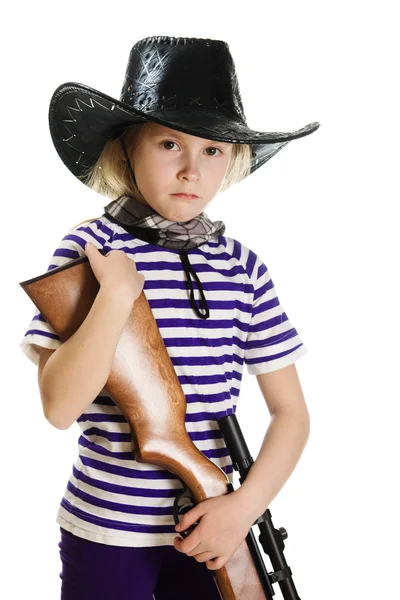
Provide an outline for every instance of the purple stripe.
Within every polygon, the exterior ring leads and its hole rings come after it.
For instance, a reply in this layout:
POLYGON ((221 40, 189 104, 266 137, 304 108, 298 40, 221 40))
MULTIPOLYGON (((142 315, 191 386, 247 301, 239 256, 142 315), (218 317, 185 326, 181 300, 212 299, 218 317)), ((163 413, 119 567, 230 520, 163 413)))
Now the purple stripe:
MULTIPOLYGON (((253 292, 253 286, 250 284, 240 283, 225 281, 209 281, 203 282, 202 280, 202 286, 205 291, 227 291, 252 294, 253 292)), ((184 281, 155 279, 153 280, 145 280, 144 289, 160 289, 162 290, 179 289, 187 290, 187 285, 184 281)))
POLYGON ((235 371, 227 371, 223 374, 205 375, 189 376, 183 375, 179 375, 178 378, 181 384, 200 385, 204 385, 223 382, 228 381, 237 380, 239 384, 242 378, 242 373, 235 371))
MULTIPOLYGON (((104 500, 91 495, 77 488, 69 481, 67 487, 70 493, 87 503, 96 506, 106 509, 130 514, 151 515, 160 515, 158 516, 173 514, 173 506, 165 507, 140 506, 125 504, 104 500)), ((178 494, 179 490, 176 490, 176 495, 178 494)))
POLYGON ((251 358, 245 358, 245 362, 249 365, 261 363, 268 362, 275 360, 287 355, 296 350, 301 346, 304 344, 302 343, 289 350, 268 356, 258 358, 254 358, 250 359, 251 358))
POLYGON ((92 487, 100 489, 112 493, 121 494, 129 496, 136 496, 152 498, 168 498, 176 496, 176 488, 162 489, 157 489, 123 486, 102 481, 85 475, 82 471, 78 471, 74 465, 73 467, 73 473, 76 479, 92 487))
MULTIPOLYGON (((110 432, 96 427, 92 427, 83 431, 83 435, 88 436, 95 436, 102 437, 110 441, 121 442, 131 442, 131 433, 122 433, 110 432)), ((192 441, 215 439, 222 439, 222 433, 218 428, 213 430, 209 430, 198 432, 188 432, 189 436, 192 441)))
MULTIPOLYGON (((82 447, 86 447, 97 454, 107 456, 116 459, 121 460, 132 461, 134 457, 132 450, 125 452, 113 452, 97 444, 88 440, 82 435, 79 438, 78 442, 82 447)), ((227 449, 223 447, 218 449, 200 450, 208 459, 214 459, 225 457, 230 455, 227 449)))
POLYGON ((123 433, 111 432, 95 427, 91 427, 83 431, 83 435, 88 436, 96 436, 105 438, 110 441, 117 442, 131 442, 131 433, 123 433))
POLYGON ((233 410, 229 409, 229 408, 215 412, 215 419, 218 420, 236 411, 236 403, 234 403, 233 406, 233 410))
POLYGON ((205 402, 210 404, 212 403, 221 402, 225 400, 229 400, 232 394, 227 391, 223 391, 225 392, 221 392, 213 394, 186 394, 185 396, 188 404, 198 402, 205 402))
POLYGON ((35 320, 39 320, 39 321, 47 323, 47 322, 43 315, 39 312, 38 314, 34 316, 32 320, 34 321, 35 320))
MULTIPOLYGON (((232 260, 232 258, 240 259, 241 252, 239 248, 238 255, 233 251, 232 255, 224 250, 219 252, 210 252, 203 248, 193 248, 188 251, 190 257, 198 255, 206 258, 208 262, 215 260, 221 261, 223 260, 227 261, 232 260)), ((243 267, 241 266, 241 267, 243 271, 243 267)))
MULTIPOLYGON (((77 423, 124 423, 128 424, 128 422, 124 415, 108 415, 104 413, 84 413, 77 419, 77 423)), ((207 413, 203 412, 204 413, 186 414, 185 419, 186 422, 201 421, 207 421, 214 419, 214 412, 207 413)))
POLYGON ((171 360, 174 366, 196 366, 200 365, 204 366, 213 365, 220 365, 231 364, 233 360, 234 360, 240 364, 243 362, 243 358, 236 355, 237 354, 230 355, 225 354, 218 356, 198 356, 192 357, 188 356, 180 357, 171 357, 171 360))
POLYGON ((48 338, 55 339, 61 341, 61 339, 56 335, 49 332, 35 329, 29 329, 25 334, 25 336, 24 337, 31 334, 36 334, 41 335, 48 338))
POLYGON ((110 406, 115 407, 117 406, 114 401, 110 398, 106 396, 102 396, 100 395, 96 397, 96 399, 92 402, 95 404, 101 405, 104 406, 110 406))
POLYGON ((167 479, 174 479, 178 480, 176 476, 172 474, 166 469, 148 470, 141 470, 119 466, 113 465, 106 463, 80 455, 80 459, 84 465, 102 471, 125 477, 133 478, 158 480, 167 479))
POLYGON ((237 240, 233 240, 233 246, 232 257, 239 261, 240 261, 242 252, 241 245, 237 240))
POLYGON ((279 307, 280 303, 278 298, 276 295, 275 297, 264 302, 259 304, 253 308, 253 315, 266 312, 276 307, 279 307))
MULTIPOLYGON (((135 259, 135 263, 138 271, 143 272, 150 272, 154 271, 158 272, 167 271, 171 271, 182 272, 182 264, 180 260, 178 261, 159 260, 154 262, 140 261, 135 259)), ((238 275, 244 275, 244 269, 242 265, 238 264, 230 268, 218 268, 218 274, 229 278, 238 275)), ((193 262, 192 265, 198 275, 202 273, 215 273, 216 269, 211 267, 209 263, 197 263, 193 262)), ((126 254, 133 254, 137 257, 138 252, 134 252, 130 249, 126 249, 126 254)), ((153 248, 150 252, 154 252, 153 248)), ((212 258, 216 258, 214 254, 212 258)))
MULTIPOLYGON (((215 338, 208 338, 206 339, 190 337, 192 338, 181 338, 177 337, 171 338, 167 337, 162 339, 167 347, 176 347, 180 348, 195 347, 214 347, 216 348, 224 345, 228 346, 232 346, 234 342, 232 338, 221 337, 215 338)), ((238 337, 236 339, 240 341, 238 337)))
POLYGON ((185 328, 218 329, 226 329, 230 330, 236 327, 238 330, 246 332, 248 331, 249 323, 243 322, 236 318, 230 319, 221 319, 214 321, 186 318, 155 318, 159 327, 165 327, 172 328, 170 327, 185 328))
POLYGON ((261 262, 258 269, 257 276, 257 282, 268 270, 265 264, 261 261, 261 262))
POLYGON ((93 413, 94 414, 86 413, 88 414, 83 413, 77 420, 77 422, 84 422, 88 421, 99 422, 105 421, 106 422, 110 422, 129 423, 123 414, 118 415, 108 415, 100 413, 101 414, 93 413))
POLYGON ((255 290, 254 295, 254 303, 260 297, 264 295, 267 292, 271 290, 275 290, 276 293, 275 287, 271 279, 268 281, 259 288, 255 290))
POLYGON ((175 524, 168 526, 164 526, 144 525, 134 524, 102 518, 88 513, 71 505, 64 497, 61 502, 63 508, 77 517, 87 522, 90 522, 99 526, 111 529, 121 530, 142 533, 174 533, 175 524))
MULTIPOLYGON (((83 455, 80 455, 80 459, 85 466, 120 476, 132 478, 159 480, 180 480, 173 474, 165 469, 159 469, 152 471, 146 469, 142 470, 135 469, 109 464, 95 459, 89 458, 83 455)), ((228 468, 232 469, 232 465, 228 465, 228 468)))
POLYGON ((232 362, 235 362, 242 366, 243 362, 243 356, 240 356, 235 353, 231 355, 224 354, 220 356, 213 356, 183 357, 171 357, 171 360, 174 366, 187 366, 189 365, 194 366, 203 365, 201 366, 214 365, 220 365, 224 366, 228 369, 228 364, 232 367, 232 362))
MULTIPOLYGON (((96 233, 96 228, 92 228, 91 226, 82 226, 78 228, 77 227, 76 232, 72 233, 66 235, 63 239, 70 240, 74 242, 78 245, 84 250, 87 240, 83 237, 77 234, 77 232, 84 232, 88 234, 97 241, 100 247, 102 247, 108 242, 104 238, 96 233)), ((102 229, 107 227, 99 220, 94 223, 102 229)), ((108 230, 110 235, 112 234, 112 230, 108 230)))
POLYGON ((271 310, 275 308, 276 307, 280 307, 281 312, 283 312, 281 307, 280 306, 280 302, 278 297, 275 295, 274 297, 270 299, 263 302, 258 303, 257 306, 254 306, 252 315, 263 313, 271 310))
POLYGON ((194 347, 219 347, 224 345, 231 346, 235 343, 234 339, 239 341, 240 343, 244 343, 238 338, 229 338, 225 337, 211 338, 203 339, 205 338, 193 338, 195 337, 188 338, 172 337, 174 338, 166 337, 162 339, 167 347, 177 347, 181 348, 194 347))
POLYGON ((240 381, 242 377, 240 373, 235 371, 230 373, 229 371, 224 373, 219 374, 207 375, 197 375, 193 376, 183 375, 178 375, 178 378, 181 385, 185 384, 192 385, 207 385, 215 383, 230 381, 233 379, 240 381))
POLYGON ((246 266, 246 272, 249 278, 251 278, 253 273, 254 268, 257 260, 257 256, 253 251, 249 249, 246 266))
MULTIPOLYGON (((74 249, 66 248, 62 248, 62 247, 56 249, 53 255, 53 259, 55 257, 60 257, 74 259, 78 258, 80 255, 78 251, 74 249)), ((78 241, 79 244, 82 240, 81 238, 76 238, 76 236, 67 236, 63 239, 72 239, 78 241)))
MULTIPOLYGON (((283 342, 289 339, 295 338, 298 335, 296 329, 292 328, 292 329, 282 332, 274 336, 270 336, 270 337, 263 340, 259 340, 249 341, 246 346, 247 350, 259 348, 269 346, 273 346, 283 342)), ((294 351, 292 349, 288 351, 294 351)))
POLYGON ((100 242, 104 242, 104 238, 100 237, 101 236, 96 236, 96 227, 102 230, 102 233, 104 233, 110 238, 114 235, 114 231, 111 227, 107 225, 105 221, 104 222, 105 217, 101 217, 88 224, 78 227, 76 231, 83 231, 92 235, 96 239, 100 242))
MULTIPOLYGON (((288 320, 286 313, 282 313, 281 315, 259 322, 261 323, 254 324, 249 327, 249 334, 260 331, 264 331, 271 328, 276 327, 288 320)), ((287 332, 282 332, 285 333, 287 332)))
MULTIPOLYGON (((245 303, 238 300, 213 300, 207 297, 207 303, 210 309, 219 310, 232 310, 236 308, 240 310, 243 313, 247 313, 251 314, 252 308, 252 303, 245 303)), ((174 308, 178 309, 191 307, 190 301, 185 299, 170 298, 155 299, 148 299, 149 304, 152 309, 167 308, 174 308)), ((203 291, 205 287, 202 283, 203 291)))
MULTIPOLYGON (((124 422, 128 424, 128 422, 123 415, 109 415, 101 413, 88 413, 86 414, 82 414, 77 420, 77 422, 91 422, 95 423, 102 422, 124 422)), ((216 415, 226 416, 227 412, 226 409, 222 411, 212 412, 198 412, 193 414, 185 413, 185 422, 197 422, 214 420, 222 417, 217 417, 216 415)))
POLYGON ((92 451, 98 454, 120 460, 132 461, 134 457, 132 450, 128 452, 113 452, 95 443, 88 440, 82 435, 79 438, 78 442, 80 446, 89 448, 92 451))

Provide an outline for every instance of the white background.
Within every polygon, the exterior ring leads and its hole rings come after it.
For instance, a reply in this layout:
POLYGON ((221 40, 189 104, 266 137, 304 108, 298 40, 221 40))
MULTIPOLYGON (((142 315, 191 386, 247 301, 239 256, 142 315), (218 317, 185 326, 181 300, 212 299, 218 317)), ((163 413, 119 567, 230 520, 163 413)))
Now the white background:
MULTIPOLYGON (((82 184, 67 170, 52 145, 47 120, 49 102, 54 89, 63 82, 76 80, 118 99, 131 46, 140 39, 154 34, 227 40, 236 65, 247 123, 259 131, 288 131, 318 120, 322 126, 312 135, 293 141, 249 178, 213 200, 206 210, 211 218, 225 221, 226 235, 236 238, 259 254, 270 270, 280 301, 309 351, 296 364, 311 418, 311 436, 295 470, 270 507, 275 527, 286 527, 285 556, 302 600, 398 598, 398 488, 399 348, 398 240, 399 162, 398 25, 393 2, 272 2, 232 3, 211 1, 154 3, 71 1, 67 3, 23 2, 7 5, 2 36, 2 255, 2 465, 1 498, 3 569, 0 594, 8 600, 59 598, 61 564, 58 553, 59 529, 54 518, 78 450, 79 425, 63 431, 53 428, 43 416, 37 382, 37 370, 18 347, 35 309, 18 283, 45 272, 55 247, 68 229, 80 221, 101 215, 107 200, 82 184)), ((237 415, 254 460, 269 422, 269 414, 255 379, 245 372, 237 415)), ((279 587, 275 585, 276 598, 281 598, 279 587)))

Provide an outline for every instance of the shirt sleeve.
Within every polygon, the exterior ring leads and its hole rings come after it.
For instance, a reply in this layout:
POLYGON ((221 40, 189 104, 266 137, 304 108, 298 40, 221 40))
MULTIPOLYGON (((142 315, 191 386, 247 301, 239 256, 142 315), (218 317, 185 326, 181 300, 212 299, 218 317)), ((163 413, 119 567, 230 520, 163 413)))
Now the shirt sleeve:
MULTIPOLYGON (((40 352, 39 347, 45 347, 51 349, 57 349, 62 343, 62 341, 48 322, 35 306, 34 315, 26 331, 20 344, 20 347, 26 356, 37 366, 39 365, 40 352)), ((87 241, 90 241, 98 247, 103 247, 105 241, 87 226, 81 226, 70 230, 62 239, 54 252, 47 270, 47 272, 80 257, 85 255, 84 248, 87 241)))
POLYGON ((290 321, 280 302, 268 269, 264 263, 257 257, 253 272, 256 278, 254 285, 254 295, 252 309, 251 320, 245 344, 244 358, 249 374, 256 375, 280 369, 295 362, 299 358, 308 352, 297 331, 290 321))

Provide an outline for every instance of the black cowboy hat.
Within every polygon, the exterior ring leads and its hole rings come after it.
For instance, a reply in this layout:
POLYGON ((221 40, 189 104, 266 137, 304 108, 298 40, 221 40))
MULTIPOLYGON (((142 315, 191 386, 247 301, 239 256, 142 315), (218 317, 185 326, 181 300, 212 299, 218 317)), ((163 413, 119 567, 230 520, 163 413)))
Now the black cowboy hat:
POLYGON ((131 49, 121 94, 118 100, 83 84, 68 82, 60 85, 52 95, 49 110, 49 124, 53 142, 60 157, 71 172, 81 180, 87 170, 97 161, 108 139, 116 139, 129 125, 151 121, 188 134, 216 141, 251 144, 252 153, 250 174, 263 165, 290 141, 310 134, 320 126, 320 122, 313 122, 300 129, 287 132, 262 132, 253 130, 248 127, 245 119, 234 62, 226 42, 212 39, 159 36, 152 36, 138 41, 131 49))

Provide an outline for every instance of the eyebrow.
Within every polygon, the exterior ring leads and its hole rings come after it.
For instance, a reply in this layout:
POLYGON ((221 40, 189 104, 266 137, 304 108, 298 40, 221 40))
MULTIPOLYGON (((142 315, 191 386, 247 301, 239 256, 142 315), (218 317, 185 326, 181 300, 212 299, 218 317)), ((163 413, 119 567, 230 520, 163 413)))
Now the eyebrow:
MULTIPOLYGON (((183 139, 183 137, 180 132, 176 130, 174 133, 171 134, 168 132, 164 134, 162 133, 153 134, 155 138, 168 137, 168 135, 175 136, 181 139, 183 139)), ((231 144, 230 143, 216 140, 207 140, 203 138, 201 139, 204 139, 204 143, 213 143, 220 144, 228 148, 231 144)))

